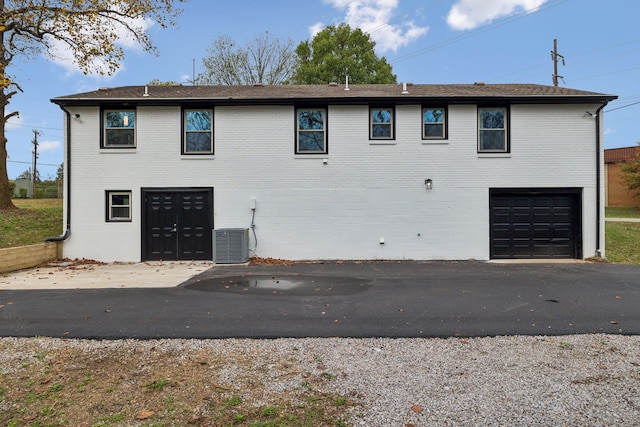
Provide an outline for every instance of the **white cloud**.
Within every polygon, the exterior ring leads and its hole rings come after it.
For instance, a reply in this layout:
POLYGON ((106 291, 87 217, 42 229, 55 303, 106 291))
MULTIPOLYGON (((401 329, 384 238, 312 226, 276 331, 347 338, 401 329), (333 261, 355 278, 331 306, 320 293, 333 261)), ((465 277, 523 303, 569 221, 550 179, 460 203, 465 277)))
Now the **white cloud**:
POLYGON ((498 18, 520 12, 534 13, 548 0, 459 0, 450 10, 447 18, 447 22, 450 27, 455 30, 471 30, 485 24, 489 23, 498 18))
MULTIPOLYGON (((50 47, 48 51, 48 59, 65 69, 68 76, 80 73, 82 73, 75 60, 72 52, 69 46, 57 39, 49 37, 48 42, 50 47)), ((105 20, 102 26, 105 31, 111 31, 117 35, 116 45, 126 50, 133 51, 141 51, 142 47, 127 29, 122 25, 116 24, 105 20)), ((104 79, 108 71, 108 65, 102 60, 96 57, 89 68, 95 72, 88 75, 104 79)), ((130 19, 128 22, 132 28, 137 28, 146 33, 153 25, 153 21, 144 18, 134 19, 130 19)), ((110 77, 125 68, 121 63, 120 68, 110 77)))
POLYGON ((42 141, 38 143, 38 149, 40 152, 51 151, 57 151, 62 145, 60 141, 42 141))
POLYGON ((313 37, 318 33, 324 28, 324 24, 320 22, 318 22, 309 27, 309 32, 310 30, 311 37, 313 37))
MULTIPOLYGON (((391 51, 395 52, 400 47, 407 45, 427 33, 429 27, 422 27, 410 20, 396 26, 390 23, 398 6, 399 0, 324 0, 337 9, 348 8, 344 20, 351 28, 359 28, 370 35, 371 39, 375 41, 377 50, 381 52, 391 51)), ((318 23, 309 28, 312 36, 322 29, 323 24, 318 23)))

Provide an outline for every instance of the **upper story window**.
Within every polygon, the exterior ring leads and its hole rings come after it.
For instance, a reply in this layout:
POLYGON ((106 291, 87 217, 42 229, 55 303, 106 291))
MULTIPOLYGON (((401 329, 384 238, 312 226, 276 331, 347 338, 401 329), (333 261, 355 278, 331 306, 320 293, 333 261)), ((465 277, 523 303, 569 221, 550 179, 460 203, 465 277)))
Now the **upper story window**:
POLYGON ((182 150, 183 154, 214 154, 213 137, 213 110, 184 110, 184 126, 183 145, 182 150))
POLYGON ((509 152, 508 135, 508 109, 501 107, 478 107, 478 152, 509 152))
POLYGON ((104 132, 102 142, 102 148, 135 148, 136 144, 135 131, 135 124, 136 114, 135 110, 104 110, 104 132))
POLYGON ((447 110, 443 107, 425 107, 422 111, 422 120, 423 122, 422 139, 447 139, 446 129, 447 131, 447 110))
POLYGON ((296 111, 296 135, 297 139, 296 144, 296 154, 323 154, 328 152, 327 143, 327 111, 323 108, 298 108, 296 111))
POLYGON ((386 108, 372 107, 370 110, 370 139, 374 140, 381 139, 387 140, 394 139, 394 108, 386 108))

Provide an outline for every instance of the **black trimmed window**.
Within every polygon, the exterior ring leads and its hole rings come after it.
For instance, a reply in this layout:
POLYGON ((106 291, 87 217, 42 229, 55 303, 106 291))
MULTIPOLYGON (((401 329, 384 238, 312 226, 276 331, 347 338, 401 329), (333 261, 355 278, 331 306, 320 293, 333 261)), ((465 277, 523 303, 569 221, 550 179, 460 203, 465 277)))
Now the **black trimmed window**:
POLYGON ((328 151, 327 136, 327 108, 296 108, 296 154, 326 154, 328 151))
POLYGON ((370 112, 369 116, 370 122, 370 140, 394 140, 394 127, 395 109, 392 107, 370 107, 370 112))
POLYGON ((125 109, 121 110, 103 110, 103 135, 101 143, 101 148, 136 148, 136 143, 135 130, 136 114, 136 110, 125 109))
POLYGON ((478 107, 478 147, 477 149, 479 153, 492 153, 509 152, 509 131, 508 127, 509 121, 509 110, 505 107, 478 107))
POLYGON ((182 154, 214 154, 213 127, 213 110, 207 109, 185 109, 183 112, 183 139, 182 154))
POLYGON ((422 139, 426 140, 441 139, 447 139, 447 107, 423 107, 422 112, 422 139))
POLYGON ((132 192, 128 190, 106 190, 106 209, 107 207, 106 218, 106 222, 130 222, 132 219, 131 200, 132 192))

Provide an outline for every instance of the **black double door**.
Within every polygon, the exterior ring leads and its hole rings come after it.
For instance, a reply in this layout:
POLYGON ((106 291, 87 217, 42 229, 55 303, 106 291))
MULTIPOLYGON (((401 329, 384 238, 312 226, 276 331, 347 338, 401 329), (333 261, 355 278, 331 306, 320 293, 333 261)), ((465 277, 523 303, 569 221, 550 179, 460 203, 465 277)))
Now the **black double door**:
POLYGON ((188 188, 184 189, 142 189, 143 204, 143 222, 142 251, 144 260, 212 260, 212 208, 213 192, 211 188, 199 189, 188 188))

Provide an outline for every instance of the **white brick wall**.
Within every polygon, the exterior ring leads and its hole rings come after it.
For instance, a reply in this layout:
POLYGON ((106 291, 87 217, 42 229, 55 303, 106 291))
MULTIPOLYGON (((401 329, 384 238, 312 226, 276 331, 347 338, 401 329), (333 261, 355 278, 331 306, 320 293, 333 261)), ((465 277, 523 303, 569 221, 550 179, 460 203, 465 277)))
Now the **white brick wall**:
POLYGON ((65 256, 114 261, 139 261, 141 257, 141 187, 214 187, 214 228, 248 227, 251 221, 250 198, 258 200, 255 218, 258 247, 254 255, 290 259, 489 259, 489 187, 583 187, 583 240, 585 257, 595 254, 595 122, 583 116, 594 105, 515 105, 511 107, 511 154, 485 157, 477 154, 476 105, 450 105, 448 113, 448 139, 439 144, 421 140, 421 107, 417 105, 396 106, 396 138, 392 144, 375 144, 368 140, 368 105, 358 106, 330 106, 328 113, 329 155, 310 156, 294 155, 294 108, 286 106, 223 107, 215 108, 215 156, 180 156, 180 107, 137 107, 137 148, 133 150, 100 150, 99 108, 75 108, 69 111, 80 114, 80 120, 72 120, 72 181, 71 236, 64 246, 65 256), (106 223, 105 190, 133 190, 133 221, 128 223, 106 223), (433 190, 425 190, 424 179, 433 179, 433 190))

